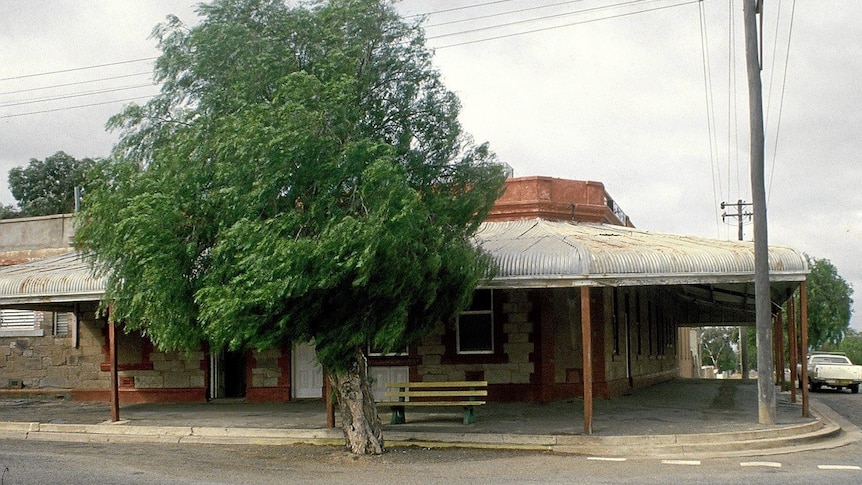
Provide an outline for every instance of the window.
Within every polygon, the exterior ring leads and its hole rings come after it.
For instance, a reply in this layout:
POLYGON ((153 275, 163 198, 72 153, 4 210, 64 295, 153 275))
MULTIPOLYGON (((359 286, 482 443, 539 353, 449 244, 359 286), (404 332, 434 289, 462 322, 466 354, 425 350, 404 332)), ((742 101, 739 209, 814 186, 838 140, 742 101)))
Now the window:
POLYGON ((371 357, 383 357, 406 356, 409 354, 408 348, 406 346, 402 351, 386 352, 382 351, 382 349, 377 348, 370 344, 369 344, 367 348, 367 355, 371 357))
POLYGON ((70 323, 72 321, 71 314, 67 312, 55 312, 53 315, 53 332, 54 336, 64 337, 69 335, 70 323))
POLYGON ((488 289, 481 289, 474 292, 472 301, 469 307, 459 315, 456 327, 456 342, 458 354, 494 354, 494 349, 493 292, 488 289))
POLYGON ((36 312, 29 310, 17 310, 5 309, 0 311, 0 336, 11 337, 44 336, 41 326, 43 317, 41 312, 36 312))

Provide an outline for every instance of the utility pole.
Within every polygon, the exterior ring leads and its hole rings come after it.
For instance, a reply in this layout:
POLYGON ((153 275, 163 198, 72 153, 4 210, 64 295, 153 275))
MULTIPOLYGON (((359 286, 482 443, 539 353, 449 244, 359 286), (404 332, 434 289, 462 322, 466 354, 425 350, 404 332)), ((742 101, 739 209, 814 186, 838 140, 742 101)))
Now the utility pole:
POLYGON ((736 218, 738 223, 738 240, 743 242, 743 226, 744 218, 751 220, 752 212, 745 212, 743 208, 748 206, 752 206, 752 203, 746 203, 740 199, 734 204, 723 202, 720 203, 720 208, 724 211, 727 207, 736 206, 737 212, 734 214, 722 213, 722 220, 724 221, 728 218, 736 218))
POLYGON ((776 398, 773 377, 771 313, 771 302, 769 280, 767 217, 765 190, 764 163, 764 140, 760 62, 758 54, 757 21, 756 15, 761 12, 762 0, 744 0, 744 27, 746 50, 746 60, 748 79, 750 127, 750 163, 754 224, 755 268, 755 292, 758 380, 758 412, 760 424, 771 425, 776 422, 776 398))
MULTIPOLYGON (((736 218, 738 223, 738 240, 743 242, 743 227, 744 218, 751 220, 752 212, 745 212, 743 208, 752 205, 751 203, 746 203, 740 199, 736 202, 736 214, 721 213, 723 222, 728 218, 736 218)), ((747 342, 747 326, 739 326, 739 340, 741 360, 740 364, 741 370, 741 376, 743 380, 749 380, 748 372, 749 368, 747 342)), ((733 205, 721 201, 720 206, 722 210, 733 205)))

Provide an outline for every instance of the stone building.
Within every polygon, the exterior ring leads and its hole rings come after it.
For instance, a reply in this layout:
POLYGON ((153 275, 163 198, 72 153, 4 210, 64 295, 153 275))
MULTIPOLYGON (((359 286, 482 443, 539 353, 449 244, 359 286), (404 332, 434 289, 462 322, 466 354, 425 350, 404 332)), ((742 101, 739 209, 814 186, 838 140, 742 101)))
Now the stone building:
MULTIPOLYGON (((677 328, 710 325, 754 325, 754 249, 752 243, 656 233, 637 229, 600 183, 541 177, 509 178, 506 191, 476 235, 476 242, 492 255, 499 268, 495 277, 480 284, 470 307, 453 322, 443 322, 420 343, 392 356, 368 351, 376 392, 381 393, 387 382, 410 380, 487 380, 490 401, 546 401, 584 395, 584 382, 591 382, 591 394, 611 397, 679 375, 680 351, 689 349, 678 341, 677 328)), ((0 309, 37 311, 31 334, 11 334, 0 325, 0 386, 11 387, 3 392, 63 392, 74 399, 108 400, 110 391, 109 324, 97 311, 105 282, 94 277, 68 244, 69 216, 23 221, 14 231, 27 234, 26 223, 60 226, 66 233, 39 248, 15 246, 0 237, 0 257, 15 264, 0 268, 0 309), (43 251, 23 258, 23 251, 43 251)), ((260 352, 222 352, 207 348, 191 353, 161 352, 140 334, 116 332, 120 402, 195 401, 225 397, 242 397, 250 401, 280 401, 323 396, 323 377, 312 346, 304 342, 260 352)), ((809 272, 804 255, 789 248, 770 247, 770 293, 775 306, 785 303, 809 272)))

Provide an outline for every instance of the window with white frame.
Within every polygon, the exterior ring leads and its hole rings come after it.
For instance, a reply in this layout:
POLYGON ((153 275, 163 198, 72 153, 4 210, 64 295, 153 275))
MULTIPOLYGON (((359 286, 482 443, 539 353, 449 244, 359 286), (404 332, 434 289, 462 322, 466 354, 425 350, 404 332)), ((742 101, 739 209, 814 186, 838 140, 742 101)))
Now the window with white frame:
POLYGON ((68 312, 55 312, 53 315, 53 335, 59 337, 69 336, 70 332, 70 325, 72 321, 72 315, 68 312))
POLYGON ((0 336, 12 337, 39 336, 45 335, 41 326, 43 318, 42 312, 36 312, 29 310, 4 309, 0 311, 0 336))
POLYGON ((478 289, 474 291, 472 301, 468 308, 458 316, 456 328, 456 342, 458 354, 494 354, 494 343, 493 293, 491 289, 478 289))

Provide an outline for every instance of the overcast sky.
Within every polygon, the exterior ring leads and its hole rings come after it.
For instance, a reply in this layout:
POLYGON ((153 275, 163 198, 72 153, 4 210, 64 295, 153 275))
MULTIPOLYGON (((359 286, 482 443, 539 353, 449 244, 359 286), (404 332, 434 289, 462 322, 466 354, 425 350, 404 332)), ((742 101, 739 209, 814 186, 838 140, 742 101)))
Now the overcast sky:
MULTIPOLYGON (((734 220, 722 222, 720 202, 751 201, 748 155, 748 109, 741 2, 737 0, 580 0, 449 1, 403 0, 396 4, 405 17, 425 13, 428 41, 446 83, 463 101, 462 124, 479 141, 488 141, 501 160, 514 167, 516 176, 540 175, 600 181, 640 229, 726 239, 738 237, 734 220)), ((787 245, 815 257, 829 259, 855 288, 862 288, 859 239, 862 235, 862 165, 856 160, 862 149, 862 21, 862 3, 858 0, 765 1, 763 78, 770 245, 787 245)), ((193 0, 3 0, 0 4, 0 204, 15 203, 8 189, 8 170, 62 150, 77 158, 107 156, 117 136, 104 131, 105 120, 129 100, 143 101, 158 89, 149 84, 153 56, 159 55, 149 32, 170 13, 195 24, 193 0)), ((862 330, 862 294, 857 294, 853 326, 862 330)), ((744 237, 750 241, 754 228, 747 224, 744 237)))

